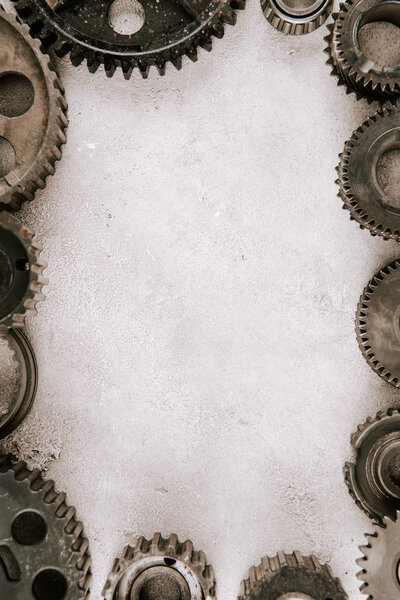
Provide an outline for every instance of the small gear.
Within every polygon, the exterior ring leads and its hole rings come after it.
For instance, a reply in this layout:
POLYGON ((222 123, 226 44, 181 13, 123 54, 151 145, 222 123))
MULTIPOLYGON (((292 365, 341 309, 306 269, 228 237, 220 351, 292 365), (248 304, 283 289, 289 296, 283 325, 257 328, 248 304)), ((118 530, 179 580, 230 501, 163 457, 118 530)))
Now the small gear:
POLYGON ((143 23, 139 30, 127 33, 121 33, 112 25, 111 16, 114 0, 17 0, 13 0, 16 4, 16 9, 21 18, 28 23, 34 36, 39 37, 45 48, 54 47, 55 53, 60 57, 69 53, 73 65, 78 66, 85 58, 90 72, 95 72, 100 65, 104 65, 107 76, 112 77, 117 67, 121 67, 125 78, 129 79, 134 68, 138 68, 144 79, 148 76, 150 66, 155 66, 162 76, 165 72, 166 63, 171 62, 177 69, 181 68, 182 56, 186 55, 193 61, 197 61, 197 48, 200 46, 207 50, 212 50, 212 36, 222 38, 224 33, 224 23, 235 24, 236 20, 235 10, 245 8, 245 0, 177 0, 173 2, 166 0, 143 0, 136 2, 143 16, 143 23))
POLYGON ((340 4, 340 11, 333 14, 334 22, 328 26, 329 34, 325 39, 329 45, 326 51, 329 55, 328 63, 332 68, 332 74, 338 78, 338 85, 347 85, 348 93, 352 92, 356 94, 357 99, 366 98, 369 102, 390 100, 394 101, 400 97, 400 75, 399 66, 381 66, 366 56, 361 49, 358 37, 360 29, 367 24, 383 21, 398 25, 400 21, 400 3, 396 0, 347 0, 340 4))
POLYGON ((390 152, 398 150, 400 135, 400 105, 394 107, 387 106, 366 121, 354 132, 352 137, 345 145, 344 152, 340 156, 340 162, 337 168, 338 174, 339 196, 343 202, 343 208, 350 210, 350 218, 357 221, 361 227, 369 230, 372 235, 379 235, 386 239, 393 239, 400 242, 400 198, 393 197, 384 190, 384 183, 380 182, 378 169, 381 159, 390 152))
POLYGON ((396 513, 400 508, 400 410, 391 409, 386 412, 378 412, 375 418, 368 418, 364 424, 358 426, 358 430, 352 435, 351 442, 357 454, 355 464, 347 462, 344 468, 345 480, 351 495, 359 507, 372 519, 381 522, 384 517, 396 518, 396 513))
POLYGON ((302 35, 314 31, 324 23, 332 11, 333 4, 333 0, 303 0, 299 3, 293 2, 293 0, 261 0, 261 6, 266 18, 271 24, 275 28, 285 34, 302 35))
POLYGON ((295 551, 292 555, 281 552, 274 558, 264 557, 260 565, 256 567, 252 567, 249 572, 249 578, 242 582, 238 600, 288 600, 292 598, 302 598, 306 600, 344 600, 348 598, 342 587, 339 579, 335 578, 329 566, 318 561, 315 556, 304 556, 299 552, 295 551))
POLYGON ((382 527, 376 526, 373 534, 366 534, 367 544, 359 548, 364 555, 356 561, 362 570, 356 575, 363 583, 360 588, 363 594, 367 595, 369 599, 382 600, 394 600, 400 596, 400 548, 399 544, 400 532, 399 511, 396 516, 398 520, 394 521, 388 517, 384 517, 382 527))
POLYGON ((0 459, 0 579, 1 598, 14 600, 83 600, 88 597, 91 572, 90 568, 91 564, 87 540, 84 536, 83 525, 75 519, 75 509, 67 505, 65 493, 56 493, 53 481, 45 481, 37 470, 33 471, 28 470, 24 462, 16 462, 9 455, 1 454, 0 459))
POLYGON ((0 212, 0 332, 12 327, 24 327, 26 315, 36 314, 36 304, 44 299, 42 288, 48 281, 42 276, 47 264, 39 258, 41 246, 33 242, 33 233, 20 223, 14 216, 7 212, 0 212))
POLYGON ((14 13, 6 13, 0 6, 0 194, 0 208, 18 209, 24 200, 32 200, 37 189, 45 187, 45 180, 47 176, 54 173, 55 162, 61 158, 61 146, 65 143, 66 113, 67 107, 61 82, 54 71, 48 56, 44 55, 40 49, 40 43, 30 36, 28 27, 20 23, 14 13))
POLYGON ((129 546, 125 548, 121 558, 115 560, 110 574, 103 591, 104 600, 137 600, 141 599, 154 600, 161 598, 165 600, 215 600, 215 580, 212 567, 206 563, 204 552, 194 550, 191 540, 180 544, 176 535, 172 535, 165 540, 158 532, 150 541, 140 536, 133 547, 129 546))
POLYGON ((356 316, 356 332, 359 345, 363 355, 373 370, 386 381, 395 387, 400 388, 400 262, 396 260, 383 268, 373 277, 366 287, 359 301, 356 316))

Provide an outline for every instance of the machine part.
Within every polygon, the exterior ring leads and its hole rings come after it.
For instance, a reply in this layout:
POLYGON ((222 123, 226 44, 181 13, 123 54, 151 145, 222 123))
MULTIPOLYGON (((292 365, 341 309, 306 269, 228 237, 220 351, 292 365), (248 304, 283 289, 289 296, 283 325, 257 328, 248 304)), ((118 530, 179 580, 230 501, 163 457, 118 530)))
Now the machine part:
POLYGON ((171 62, 177 69, 181 68, 183 54, 193 61, 197 60, 198 45, 209 51, 212 46, 211 36, 223 37, 225 23, 233 25, 236 21, 236 10, 245 8, 245 0, 157 0, 124 0, 61 0, 14 0, 19 16, 28 23, 34 36, 39 38, 46 48, 53 47, 59 58, 69 53, 72 64, 78 66, 85 58, 90 72, 95 72, 101 63, 110 78, 117 67, 121 67, 125 78, 129 79, 134 68, 138 68, 144 79, 148 76, 150 66, 154 65, 162 76, 165 72, 166 63, 171 62), (138 30, 137 25, 125 31, 113 25, 113 10, 120 4, 123 18, 126 14, 125 22, 132 16, 141 17, 138 30))
POLYGON ((0 415, 0 439, 2 439, 14 431, 27 415, 32 407, 36 393, 37 385, 37 364, 33 350, 25 335, 18 329, 10 329, 8 333, 0 335, 1 339, 6 341, 11 352, 16 365, 18 377, 18 384, 15 390, 10 393, 11 398, 6 412, 0 415))
POLYGON ((396 260, 383 268, 373 277, 366 287, 359 301, 356 316, 356 332, 359 345, 363 355, 373 370, 386 381, 395 387, 400 388, 400 261, 396 260))
POLYGON ((400 65, 389 66, 377 64, 374 60, 364 54, 359 43, 359 33, 362 27, 370 23, 385 22, 400 26, 400 3, 396 0, 347 0, 340 5, 340 11, 333 15, 334 23, 328 25, 329 35, 324 39, 329 43, 326 51, 329 55, 328 64, 332 65, 332 75, 338 78, 338 85, 346 85, 349 92, 355 92, 357 99, 364 97, 370 102, 390 100, 394 101, 400 97, 400 65))
POLYGON ((335 578, 329 566, 320 564, 315 556, 304 556, 296 550, 293 554, 286 554, 280 551, 275 558, 264 557, 260 565, 250 569, 248 579, 242 581, 239 600, 288 600, 292 599, 313 600, 343 600, 348 599, 339 580, 335 578))
POLYGON ((48 57, 40 51, 40 42, 31 38, 28 27, 21 24, 13 13, 7 13, 0 8, 0 196, 0 208, 18 209, 24 200, 32 200, 37 189, 45 187, 45 180, 47 176, 54 173, 54 163, 62 157, 60 149, 66 140, 64 131, 67 125, 66 111, 67 107, 61 82, 55 73, 48 57))
POLYGON ((390 153, 400 151, 400 111, 398 106, 386 106, 379 112, 367 120, 354 132, 352 137, 345 145, 344 152, 340 156, 340 162, 337 168, 338 174, 339 196, 343 202, 343 208, 349 210, 351 219, 357 221, 361 228, 369 230, 372 235, 381 235, 385 240, 392 239, 400 242, 400 195, 394 195, 395 192, 386 189, 379 176, 379 168, 383 161, 390 153))
POLYGON ((400 549, 399 545, 400 527, 399 512, 396 513, 397 521, 392 520, 388 517, 383 518, 382 526, 376 526, 373 534, 365 534, 367 539, 367 544, 359 548, 364 555, 356 561, 362 570, 356 575, 363 583, 359 589, 370 599, 383 600, 391 600, 399 597, 400 593, 400 549))
POLYGON ((215 581, 212 567, 206 564, 206 557, 202 551, 194 551, 192 541, 180 542, 175 534, 165 539, 157 532, 150 541, 140 536, 133 547, 129 546, 125 547, 122 558, 115 560, 110 574, 103 591, 104 600, 156 600, 160 598, 164 600, 213 600, 215 596, 215 581))
POLYGON ((39 259, 41 246, 33 242, 33 233, 20 223, 14 216, 7 212, 0 212, 0 332, 12 327, 23 327, 25 323, 25 317, 32 314, 36 315, 36 304, 44 299, 42 288, 48 281, 42 276, 47 264, 39 259))
POLYGON ((400 508, 400 410, 391 409, 386 412, 378 412, 375 418, 368 418, 364 424, 358 426, 358 430, 351 437, 351 443, 356 452, 356 459, 355 464, 347 462, 344 468, 345 481, 353 498, 358 506, 371 518, 381 523, 384 516, 396 519, 396 513, 400 508))
POLYGON ((324 23, 332 11, 333 4, 333 0, 261 0, 262 9, 267 20, 278 30, 286 34, 302 35, 314 31, 324 23))
POLYGON ((67 506, 65 493, 56 493, 53 481, 45 481, 39 472, 28 470, 25 463, 13 461, 11 456, 2 454, 0 458, 0 579, 1 597, 8 600, 82 600, 88 597, 91 572, 89 568, 91 564, 87 540, 84 536, 83 525, 75 519, 75 508, 67 506))

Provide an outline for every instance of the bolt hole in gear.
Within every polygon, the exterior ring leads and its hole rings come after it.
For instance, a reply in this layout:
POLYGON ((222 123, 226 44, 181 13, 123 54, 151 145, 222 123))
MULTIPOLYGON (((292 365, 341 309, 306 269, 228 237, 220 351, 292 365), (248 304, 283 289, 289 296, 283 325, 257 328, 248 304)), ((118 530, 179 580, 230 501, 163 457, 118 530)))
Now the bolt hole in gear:
POLYGON ((34 102, 34 89, 30 80, 24 75, 17 73, 7 73, 0 76, 0 115, 10 118, 19 117, 26 113, 32 106, 34 102))
POLYGON ((326 20, 332 10, 333 4, 333 0, 261 0, 261 5, 265 16, 272 26, 284 33, 298 35, 310 33, 322 25, 326 20))
POLYGON ((143 26, 145 22, 145 11, 143 5, 137 0, 114 0, 110 6, 108 12, 108 16, 109 24, 115 32, 121 35, 132 35, 140 30, 143 26))

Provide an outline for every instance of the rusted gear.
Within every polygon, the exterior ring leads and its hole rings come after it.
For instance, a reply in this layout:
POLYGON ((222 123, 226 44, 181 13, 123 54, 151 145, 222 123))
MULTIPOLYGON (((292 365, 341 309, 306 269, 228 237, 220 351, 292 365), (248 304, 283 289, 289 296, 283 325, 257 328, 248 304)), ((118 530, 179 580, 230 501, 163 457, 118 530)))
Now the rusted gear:
POLYGON ((329 566, 318 561, 315 556, 304 556, 299 552, 295 551, 292 555, 281 552, 274 558, 264 557, 260 565, 250 569, 248 578, 242 582, 238 600, 288 600, 292 598, 304 598, 304 600, 346 600, 347 596, 339 580, 335 578, 329 566))
POLYGON ((343 202, 343 208, 350 210, 350 218, 357 221, 361 227, 369 230, 372 235, 379 235, 386 239, 393 239, 400 242, 400 200, 390 196, 380 184, 377 172, 379 162, 383 155, 400 148, 400 105, 394 107, 386 107, 363 123, 353 134, 350 140, 346 144, 337 169, 338 173, 339 196, 343 202))
POLYGON ((41 52, 39 41, 31 38, 28 27, 21 24, 13 13, 7 13, 1 8, 0 13, 0 197, 0 208, 8 207, 16 210, 24 200, 32 200, 36 189, 45 187, 45 180, 47 176, 54 173, 54 163, 62 157, 60 149, 66 140, 64 131, 67 125, 66 111, 67 107, 61 82, 54 71, 48 57, 41 52))
POLYGON ((356 452, 356 463, 346 463, 344 469, 345 480, 351 494, 357 505, 371 518, 381 523, 384 516, 396 519, 396 513, 400 508, 400 410, 391 409, 386 412, 378 412, 375 418, 368 418, 364 424, 358 426, 358 430, 351 436, 351 443, 356 452))
POLYGON ((394 261, 383 268, 373 277, 366 287, 359 301, 356 316, 356 332, 359 345, 363 355, 373 370, 386 381, 395 387, 400 388, 400 261, 394 261))
POLYGON ((10 456, 2 454, 0 458, 0 579, 1 597, 8 600, 82 600, 88 597, 91 572, 87 540, 84 536, 83 525, 75 519, 75 508, 67 506, 65 493, 56 493, 53 481, 45 481, 39 472, 28 470, 25 463, 13 461, 10 456))
POLYGON ((302 35, 314 31, 324 23, 332 11, 333 4, 333 0, 304 0, 294 5, 292 0, 261 0, 262 9, 266 18, 271 24, 275 28, 285 34, 302 35))
POLYGON ((224 23, 235 24, 236 20, 235 10, 245 8, 245 0, 177 0, 173 2, 165 0, 141 0, 141 5, 144 16, 144 24, 137 32, 127 35, 119 33, 111 26, 109 16, 113 0, 13 0, 16 4, 17 13, 30 25, 32 34, 40 39, 46 48, 53 46, 56 54, 60 57, 70 53, 71 62, 75 66, 86 60, 89 71, 94 73, 100 64, 104 65, 107 76, 111 77, 117 67, 121 67, 125 78, 129 79, 134 68, 138 68, 144 79, 148 76, 150 66, 154 65, 163 76, 166 63, 171 62, 177 69, 181 68, 183 54, 196 62, 198 45, 211 51, 213 36, 220 38, 224 35, 224 23))
POLYGON ((36 303, 45 299, 41 289, 48 281, 43 276, 43 271, 48 264, 40 259, 41 246, 33 241, 34 234, 24 226, 14 216, 7 212, 0 212, 0 332, 12 327, 24 327, 26 315, 36 314, 36 303))
POLYGON ((370 102, 374 100, 382 101, 389 100, 395 101, 400 95, 400 73, 399 66, 380 66, 370 59, 363 53, 358 40, 358 33, 363 26, 369 23, 382 21, 392 23, 396 25, 400 25, 400 3, 396 0, 347 0, 340 4, 340 11, 333 15, 334 23, 327 26, 330 33, 325 39, 329 45, 326 51, 329 55, 328 63, 332 68, 332 74, 338 78, 338 84, 347 86, 349 92, 355 92, 357 99, 364 97, 370 102))
POLYGON ((203 551, 194 551, 192 542, 188 541, 181 544, 175 534, 165 539, 157 532, 150 541, 140 536, 133 547, 129 546, 125 548, 121 558, 115 560, 110 574, 103 591, 103 600, 139 600, 145 598, 152 600, 159 598, 166 600, 215 600, 215 580, 212 567, 206 563, 206 559, 203 551))
POLYGON ((384 517, 382 527, 376 526, 373 534, 365 534, 367 539, 367 544, 363 546, 359 546, 364 555, 356 561, 362 570, 356 575, 363 583, 360 588, 363 594, 367 595, 369 599, 382 600, 394 600, 400 596, 400 548, 399 544, 400 532, 400 514, 398 511, 396 522, 387 517, 384 517))

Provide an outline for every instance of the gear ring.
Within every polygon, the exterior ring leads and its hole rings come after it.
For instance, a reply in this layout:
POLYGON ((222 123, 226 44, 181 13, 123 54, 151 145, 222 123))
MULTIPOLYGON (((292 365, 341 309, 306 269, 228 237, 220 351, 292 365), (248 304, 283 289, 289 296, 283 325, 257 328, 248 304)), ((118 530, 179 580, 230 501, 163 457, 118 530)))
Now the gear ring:
POLYGON ((53 481, 44 481, 39 471, 29 471, 25 463, 13 461, 9 455, 0 455, 0 573, 2 597, 14 600, 83 600, 88 597, 91 571, 87 540, 84 536, 83 525, 75 519, 75 509, 67 505, 65 494, 55 492, 53 481))
POLYGON ((292 598, 302 598, 306 600, 344 600, 348 598, 339 580, 334 577, 329 566, 320 564, 315 556, 304 556, 299 552, 295 551, 292 555, 281 552, 274 558, 264 557, 260 565, 256 567, 252 567, 249 572, 249 578, 242 582, 238 600, 288 600, 292 598))
POLYGON ((400 242, 400 200, 387 194, 379 182, 377 171, 380 160, 384 154, 400 149, 400 111, 398 106, 386 107, 363 123, 353 134, 351 138, 345 145, 344 152, 340 156, 340 162, 337 168, 338 174, 339 196, 343 202, 343 208, 350 210, 350 218, 357 221, 361 227, 369 230, 372 235, 379 235, 386 239, 393 239, 400 242))
POLYGON ((166 600, 172 599, 187 600, 215 600, 215 581, 212 567, 206 563, 205 553, 193 550, 193 544, 189 540, 181 544, 175 534, 165 539, 157 532, 150 541, 142 537, 137 540, 134 547, 128 546, 124 549, 122 557, 114 561, 113 567, 102 593, 104 600, 137 600, 144 597, 162 597, 166 600))
POLYGON ((163 76, 167 62, 172 62, 177 69, 181 68, 182 56, 186 55, 193 61, 197 61, 197 47, 200 46, 207 50, 211 50, 212 44, 211 36, 223 37, 225 23, 236 24, 236 10, 245 8, 245 0, 179 0, 174 5, 163 1, 142 0, 141 5, 145 15, 145 21, 141 29, 130 35, 121 34, 114 30, 109 20, 109 10, 114 0, 105 0, 80 2, 75 0, 13 0, 16 4, 16 9, 21 18, 27 22, 33 35, 39 38, 46 49, 53 46, 56 54, 61 57, 69 53, 72 64, 77 67, 85 58, 90 72, 95 72, 100 64, 104 65, 107 76, 112 77, 117 67, 121 67, 125 78, 129 79, 134 68, 138 68, 144 79, 148 76, 150 66, 154 65, 163 76))
POLYGON ((297 8, 290 3, 284 0, 261 0, 261 5, 264 15, 273 27, 285 34, 298 35, 306 34, 316 30, 325 22, 332 10, 333 4, 333 0, 315 0, 312 2, 304 2, 304 6, 297 8))
POLYGON ((332 74, 338 78, 338 85, 347 85, 348 91, 356 94, 357 99, 366 98, 368 102, 389 100, 394 101, 400 96, 400 77, 399 66, 380 66, 362 52, 358 39, 358 33, 363 26, 369 23, 383 21, 400 25, 400 6, 398 0, 347 0, 340 5, 340 11, 333 15, 334 23, 327 26, 331 33, 324 39, 329 43, 326 51, 329 55, 328 64, 332 65, 332 74))

